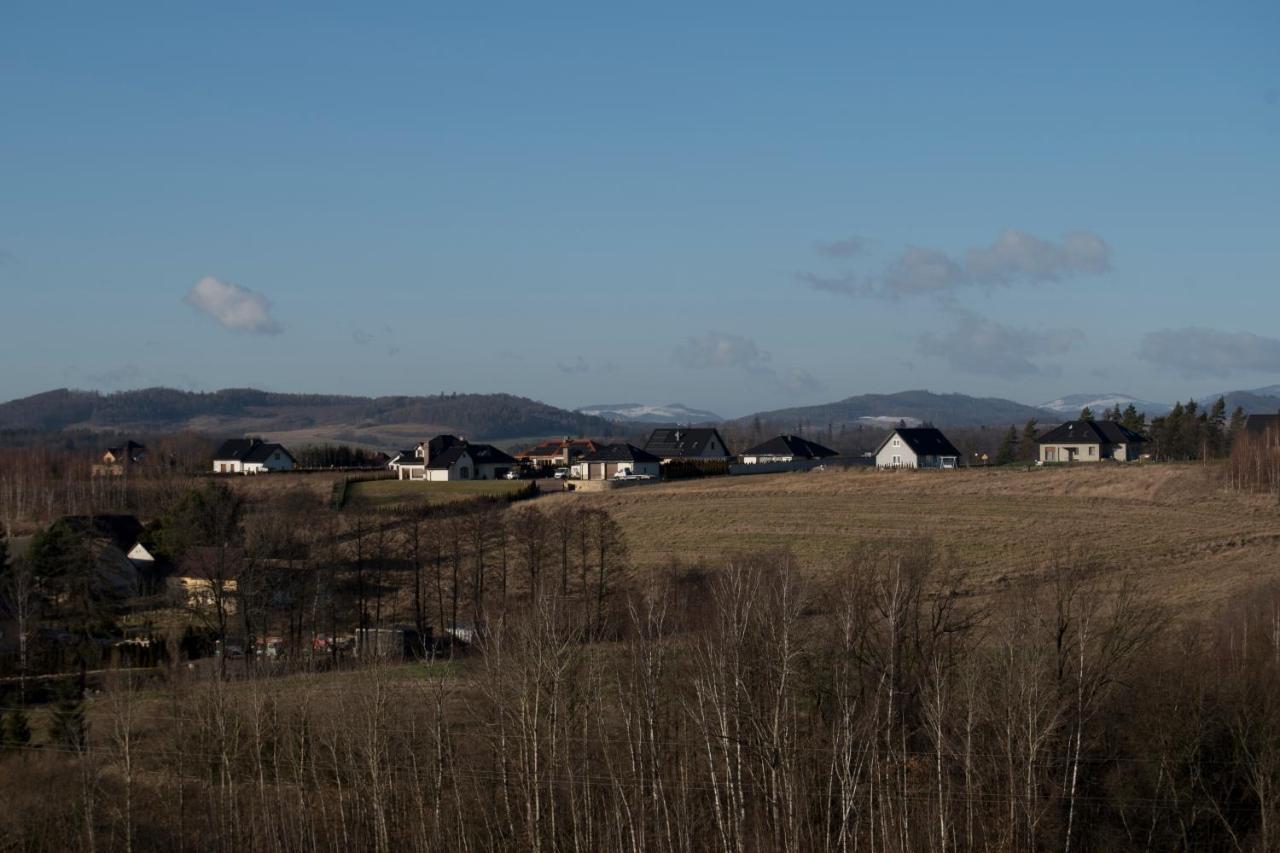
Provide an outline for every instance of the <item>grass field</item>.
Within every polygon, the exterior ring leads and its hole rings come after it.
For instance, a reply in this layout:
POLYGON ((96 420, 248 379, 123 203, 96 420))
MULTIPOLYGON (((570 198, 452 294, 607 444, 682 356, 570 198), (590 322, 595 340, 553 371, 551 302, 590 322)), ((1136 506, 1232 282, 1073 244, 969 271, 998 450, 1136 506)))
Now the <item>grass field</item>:
POLYGON ((656 568, 673 560, 721 562, 732 553, 788 549, 808 571, 818 574, 843 562, 854 549, 866 543, 895 543, 927 536, 958 561, 969 593, 984 594, 1045 571, 1047 563, 1070 546, 1084 547, 1179 609, 1211 605, 1280 575, 1280 509, 1272 498, 1230 493, 1219 486, 1219 470, 1195 465, 1099 466, 1047 469, 999 469, 926 472, 854 470, 704 479, 592 494, 550 496, 537 502, 545 509, 570 500, 608 509, 623 526, 636 569, 656 568))
POLYGON ((373 508, 447 503, 482 496, 507 496, 527 487, 528 483, 523 481, 485 480, 438 482, 387 480, 378 480, 350 484, 346 506, 350 508, 373 508))

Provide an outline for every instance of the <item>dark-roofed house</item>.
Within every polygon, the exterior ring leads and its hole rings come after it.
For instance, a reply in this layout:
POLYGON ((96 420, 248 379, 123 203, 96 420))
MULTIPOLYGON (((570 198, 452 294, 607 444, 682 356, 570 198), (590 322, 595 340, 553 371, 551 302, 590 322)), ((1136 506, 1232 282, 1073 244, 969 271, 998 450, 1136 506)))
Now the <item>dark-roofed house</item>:
POLYGON ((898 427, 888 434, 878 447, 875 454, 877 468, 955 468, 959 465, 960 453, 939 429, 931 427, 898 427))
POLYGON ((661 428, 653 430, 643 449, 656 456, 663 462, 675 460, 702 461, 719 460, 728 460, 732 455, 716 428, 699 428, 677 427, 675 428, 661 428))
POLYGON ((631 444, 620 443, 601 446, 594 452, 583 457, 572 466, 572 473, 577 479, 592 480, 606 480, 624 476, 647 476, 657 479, 661 473, 661 460, 656 456, 631 444))
POLYGON ((1270 432, 1280 434, 1280 414, 1251 414, 1245 417, 1244 428, 1245 433, 1261 435, 1270 432))
POLYGON ((744 464, 763 464, 814 461, 838 455, 835 450, 808 440, 802 437, 788 434, 774 437, 742 452, 741 459, 744 464))
POLYGON ((247 474, 291 470, 296 464, 294 457, 280 444, 268 443, 256 438, 227 440, 219 449, 213 458, 213 472, 218 473, 234 473, 247 474))
POLYGON ((568 466, 585 456, 597 451, 601 445, 591 439, 566 437, 562 439, 551 439, 543 441, 523 453, 522 458, 530 464, 545 467, 568 466))
POLYGON ((479 480, 502 479, 519 464, 514 458, 491 445, 472 443, 452 435, 440 435, 418 445, 412 458, 397 458, 391 465, 401 480, 445 481, 457 480, 479 480))
POLYGON ((1036 439, 1040 449, 1039 460, 1043 463, 1070 462, 1096 462, 1104 460, 1131 461, 1139 458, 1146 438, 1117 423, 1111 421, 1075 420, 1060 425, 1036 439))

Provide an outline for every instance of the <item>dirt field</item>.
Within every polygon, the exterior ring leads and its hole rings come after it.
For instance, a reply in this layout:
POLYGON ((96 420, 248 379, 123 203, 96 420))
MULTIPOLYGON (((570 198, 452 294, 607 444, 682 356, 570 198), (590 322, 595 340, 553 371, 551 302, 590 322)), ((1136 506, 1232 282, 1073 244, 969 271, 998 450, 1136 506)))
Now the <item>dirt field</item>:
POLYGON ((1045 570, 1045 563, 1069 545, 1083 545, 1179 609, 1215 604, 1268 579, 1280 579, 1280 507, 1268 498, 1230 494, 1218 486, 1218 470, 1189 464, 926 472, 855 470, 704 479, 593 494, 550 496, 537 503, 546 509, 568 500, 608 508, 625 528, 634 563, 640 569, 660 566, 672 559, 716 562, 736 551, 790 549, 809 570, 819 573, 843 560, 858 544, 930 537, 962 565, 969 591, 979 595, 1045 570))
POLYGON ((505 496, 528 486, 526 481, 486 480, 439 482, 387 480, 354 483, 350 486, 346 506, 350 508, 369 508, 446 503, 481 496, 505 496))

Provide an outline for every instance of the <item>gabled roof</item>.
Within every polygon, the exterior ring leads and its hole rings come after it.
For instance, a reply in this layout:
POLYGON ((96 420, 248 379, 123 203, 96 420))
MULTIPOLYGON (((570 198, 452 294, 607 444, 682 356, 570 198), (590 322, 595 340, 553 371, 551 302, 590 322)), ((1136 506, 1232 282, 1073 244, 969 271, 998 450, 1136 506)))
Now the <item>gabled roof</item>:
POLYGON ((646 463, 657 463, 661 461, 658 457, 642 449, 628 443, 601 445, 596 451, 581 458, 579 462, 623 462, 646 463))
POLYGON ((1261 433, 1271 430, 1280 430, 1280 414, 1251 414, 1246 417, 1244 424, 1245 431, 1251 433, 1261 433))
POLYGON ((912 428, 898 427, 893 430, 885 437, 877 448, 877 454, 894 435, 900 437, 905 444, 909 448, 919 456, 950 456, 959 458, 961 454, 939 429, 931 427, 916 427, 912 428))
POLYGON ((1132 444, 1146 441, 1144 437, 1113 421, 1076 420, 1062 424, 1038 438, 1037 443, 1044 444, 1132 444))
POLYGON ((742 452, 741 456, 758 456, 762 455, 783 456, 790 456, 803 459, 814 459, 839 455, 836 451, 801 437, 787 434, 777 436, 742 452))
POLYGON ((265 462, 277 449, 292 461, 296 461, 288 451, 282 445, 274 443, 266 443, 256 439, 229 439, 222 445, 214 456, 214 461, 235 461, 257 463, 265 462))
POLYGON ((653 430, 643 449, 661 458, 701 457, 713 438, 722 452, 716 455, 731 456, 723 439, 715 428, 682 428, 662 428, 653 430))
MULTIPOLYGON (((425 467, 432 470, 448 470, 465 454, 476 464, 511 465, 518 464, 514 458, 497 448, 487 444, 472 444, 452 436, 438 436, 427 443, 431 453, 429 460, 425 467)), ((407 457, 401 458, 395 463, 402 467, 424 467, 423 458, 410 453, 407 457)))

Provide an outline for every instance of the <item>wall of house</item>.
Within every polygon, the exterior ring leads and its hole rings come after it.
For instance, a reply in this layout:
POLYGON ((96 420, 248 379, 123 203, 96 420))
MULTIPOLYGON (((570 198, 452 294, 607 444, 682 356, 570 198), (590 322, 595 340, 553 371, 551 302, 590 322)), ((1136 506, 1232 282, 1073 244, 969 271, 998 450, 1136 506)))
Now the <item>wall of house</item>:
POLYGON ((1063 462, 1072 461, 1072 453, 1074 450, 1074 462, 1099 462, 1103 457, 1103 447, 1096 444, 1041 444, 1040 449, 1040 461, 1045 462, 1063 462))
POLYGON ((896 467, 915 468, 918 464, 917 455, 905 442, 895 436, 889 439, 878 452, 876 456, 876 466, 881 467, 896 467), (900 457, 900 461, 894 461, 894 456, 900 457))
POLYGON ((624 461, 620 462, 589 462, 577 463, 573 467, 581 479, 594 480, 608 480, 621 473, 626 473, 646 475, 656 478, 660 476, 661 470, 660 463, 654 462, 637 462, 624 461))

